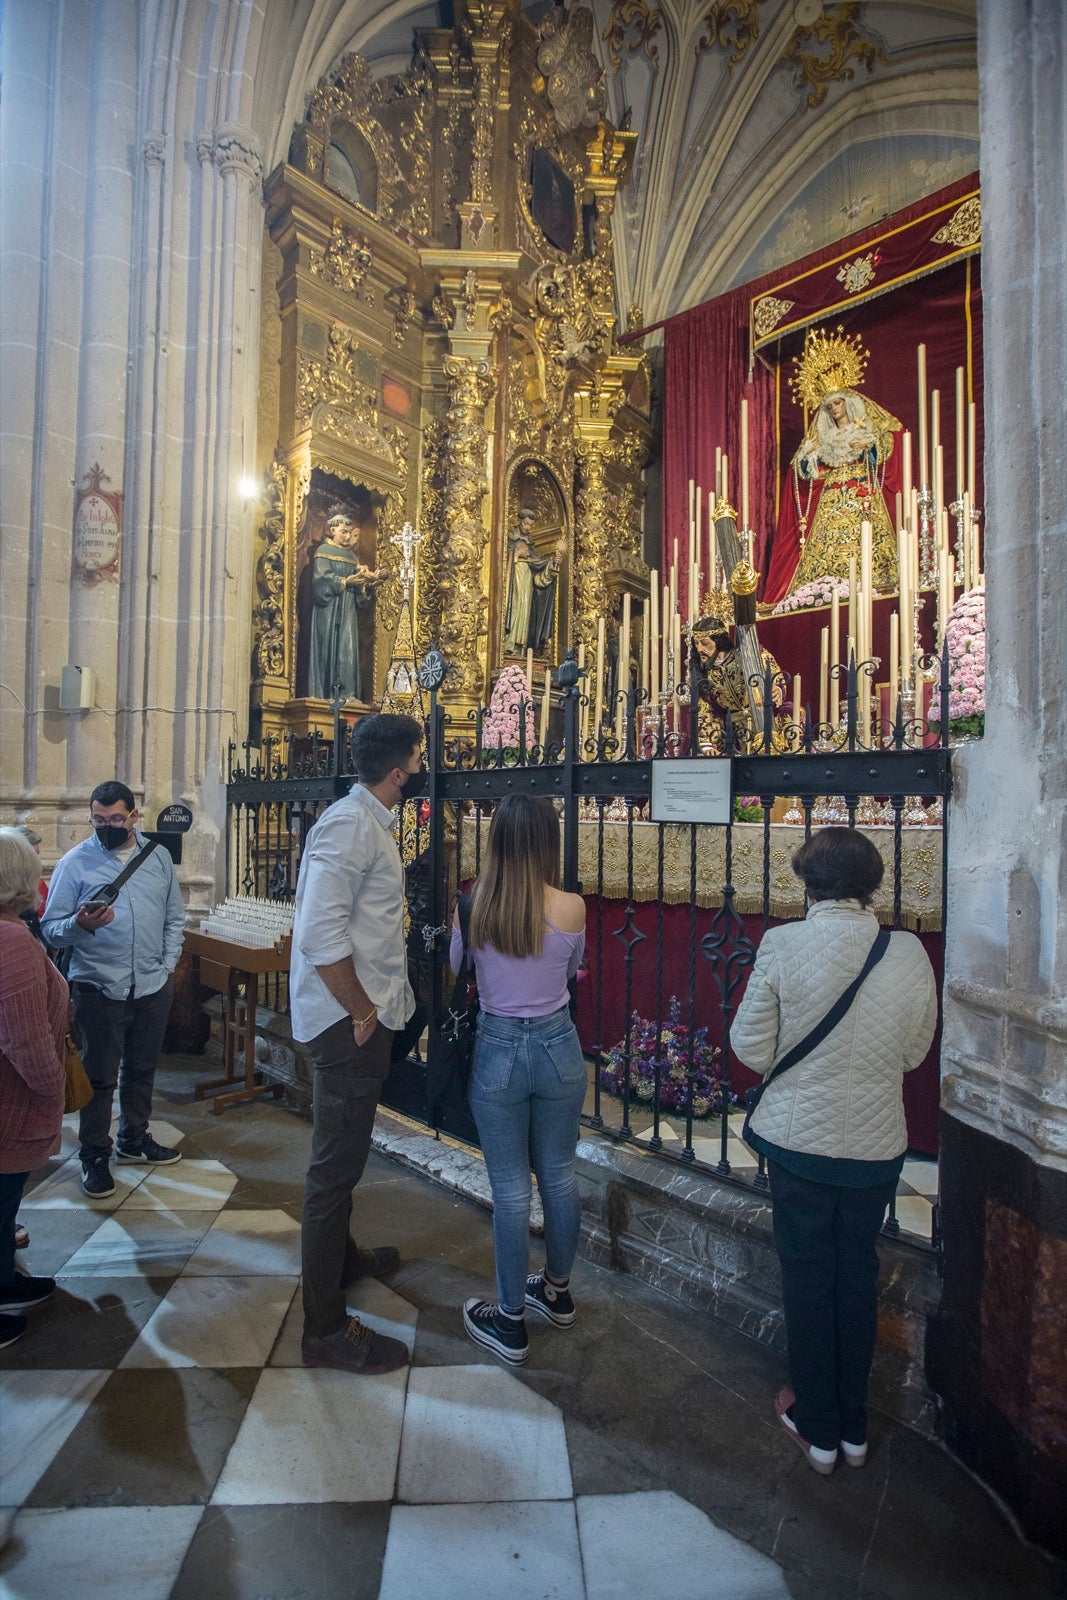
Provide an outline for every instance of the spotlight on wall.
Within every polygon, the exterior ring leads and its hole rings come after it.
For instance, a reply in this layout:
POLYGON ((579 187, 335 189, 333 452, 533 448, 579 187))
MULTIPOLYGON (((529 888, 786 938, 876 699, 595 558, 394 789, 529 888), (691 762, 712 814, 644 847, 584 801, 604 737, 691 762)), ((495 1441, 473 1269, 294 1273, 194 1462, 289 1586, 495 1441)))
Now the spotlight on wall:
POLYGON ((247 504, 257 499, 259 494, 259 484, 253 477, 246 475, 239 480, 239 493, 243 501, 247 504))

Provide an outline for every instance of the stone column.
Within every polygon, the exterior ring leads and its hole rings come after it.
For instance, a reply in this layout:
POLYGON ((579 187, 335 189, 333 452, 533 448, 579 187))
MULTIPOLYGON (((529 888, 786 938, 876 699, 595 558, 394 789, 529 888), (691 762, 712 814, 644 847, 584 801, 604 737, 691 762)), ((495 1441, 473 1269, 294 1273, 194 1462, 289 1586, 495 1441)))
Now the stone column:
POLYGON ((1061 0, 979 0, 986 435, 987 710, 985 740, 955 757, 956 796, 951 813, 943 1055, 942 1212, 945 1293, 927 1346, 929 1376, 944 1405, 944 1432, 951 1447, 1009 1501, 1030 1537, 1067 1554, 1067 1527, 1063 1515, 1067 1436, 1063 1308, 1067 1295, 1067 715, 1067 474, 1064 456, 1064 397, 1067 392, 1067 116, 1064 92, 1067 64, 1061 0))

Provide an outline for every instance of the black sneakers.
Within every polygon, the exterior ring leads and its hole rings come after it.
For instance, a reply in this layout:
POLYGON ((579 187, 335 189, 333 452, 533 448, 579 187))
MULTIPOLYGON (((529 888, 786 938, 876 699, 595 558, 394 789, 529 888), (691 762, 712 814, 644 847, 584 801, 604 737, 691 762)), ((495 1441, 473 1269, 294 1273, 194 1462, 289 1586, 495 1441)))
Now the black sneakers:
POLYGON ((82 1161, 82 1188, 92 1198, 105 1198, 115 1194, 115 1185, 110 1172, 108 1157, 102 1156, 82 1161))
POLYGON ((304 1366, 330 1367, 367 1375, 387 1373, 407 1364, 410 1359, 407 1346, 400 1340, 374 1332, 352 1315, 344 1327, 329 1335, 321 1336, 303 1336, 301 1349, 304 1366))
POLYGON ((466 1332, 472 1340, 488 1349, 508 1363, 518 1365, 526 1362, 529 1353, 528 1336, 523 1317, 517 1320, 504 1315, 497 1304, 473 1298, 464 1303, 463 1319, 466 1332))
POLYGON ((541 1274, 527 1277, 525 1299, 526 1307, 537 1315, 558 1327, 569 1327, 574 1323, 576 1314, 573 1300, 568 1288, 554 1285, 541 1274))
POLYGON ((154 1140, 150 1135, 146 1134, 138 1147, 121 1143, 117 1145, 115 1158, 118 1163, 148 1163, 160 1165, 172 1164, 181 1160, 181 1151, 176 1148, 165 1147, 154 1140))
POLYGON ((48 1299, 54 1293, 56 1286, 55 1279, 48 1277, 36 1277, 16 1271, 13 1284, 5 1287, 0 1287, 0 1312, 19 1312, 32 1308, 48 1299))
POLYGON ((17 1315, 0 1314, 0 1350, 13 1344, 22 1337, 26 1330, 27 1322, 25 1316, 17 1315))

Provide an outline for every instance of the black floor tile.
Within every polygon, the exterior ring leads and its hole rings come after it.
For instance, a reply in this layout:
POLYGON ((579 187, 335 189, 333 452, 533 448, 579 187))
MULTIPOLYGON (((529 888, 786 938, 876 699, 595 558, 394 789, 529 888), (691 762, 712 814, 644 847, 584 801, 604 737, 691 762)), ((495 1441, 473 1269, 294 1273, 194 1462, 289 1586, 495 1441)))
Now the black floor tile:
POLYGON ((310 1600, 314 1597, 344 1596, 344 1600, 377 1600, 390 1515, 389 1505, 310 1504, 206 1508, 169 1600, 287 1600, 310 1600))
POLYGON ((117 1367, 174 1282, 174 1274, 152 1277, 73 1277, 61 1280, 51 1300, 29 1313, 29 1329, 18 1344, 0 1352, 0 1368, 104 1369, 117 1367))
POLYGON ((180 1369, 126 1369, 113 1373, 36 1486, 27 1504, 34 1507, 196 1504, 208 1501, 258 1380, 259 1369, 230 1368, 223 1370, 186 1368, 180 1369))

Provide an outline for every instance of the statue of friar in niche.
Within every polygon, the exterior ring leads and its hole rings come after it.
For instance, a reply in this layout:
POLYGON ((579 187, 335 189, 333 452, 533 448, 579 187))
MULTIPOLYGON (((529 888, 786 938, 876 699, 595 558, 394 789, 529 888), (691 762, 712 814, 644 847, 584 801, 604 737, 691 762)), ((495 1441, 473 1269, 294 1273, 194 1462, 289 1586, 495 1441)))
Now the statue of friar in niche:
POLYGON ((510 531, 507 544, 508 584, 504 644, 504 654, 521 654, 530 648, 539 652, 551 636, 554 621, 557 580, 566 547, 564 538, 558 541, 551 555, 540 556, 534 540, 535 508, 524 504, 519 510, 517 526, 510 531))
POLYGON ((327 522, 327 534, 314 553, 311 589, 311 635, 308 676, 308 694, 313 697, 332 699, 337 692, 341 699, 363 699, 360 666, 359 611, 371 602, 375 589, 384 581, 384 569, 373 570, 360 562, 357 553, 358 530, 350 510, 341 503, 332 507, 327 522))

